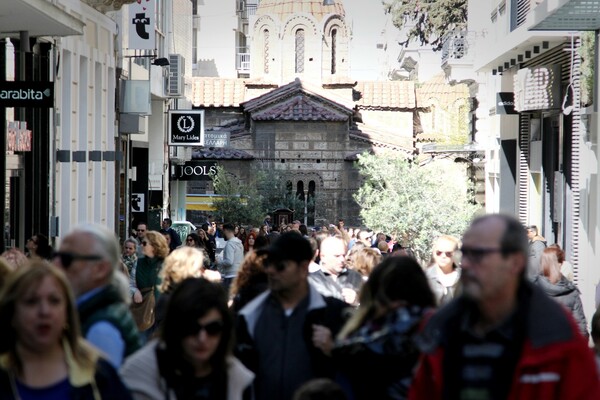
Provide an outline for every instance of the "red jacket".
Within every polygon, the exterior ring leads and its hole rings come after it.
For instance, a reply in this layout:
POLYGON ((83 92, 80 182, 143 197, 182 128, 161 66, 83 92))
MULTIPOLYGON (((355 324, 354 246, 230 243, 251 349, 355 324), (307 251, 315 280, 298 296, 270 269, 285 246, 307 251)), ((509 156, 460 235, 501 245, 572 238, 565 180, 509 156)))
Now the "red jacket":
MULTIPOLYGON (((522 400, 541 399, 545 400, 590 399, 600 399, 600 383, 593 353, 580 333, 571 316, 559 304, 548 298, 538 289, 525 284, 531 288, 531 292, 527 297, 529 303, 527 313, 526 336, 521 355, 514 372, 508 400, 522 400)), ((465 311, 465 299, 459 298, 443 308, 431 318, 424 330, 419 341, 423 354, 409 393, 409 400, 431 400, 442 399, 443 385, 444 332, 450 329, 457 329, 460 317, 465 311)))

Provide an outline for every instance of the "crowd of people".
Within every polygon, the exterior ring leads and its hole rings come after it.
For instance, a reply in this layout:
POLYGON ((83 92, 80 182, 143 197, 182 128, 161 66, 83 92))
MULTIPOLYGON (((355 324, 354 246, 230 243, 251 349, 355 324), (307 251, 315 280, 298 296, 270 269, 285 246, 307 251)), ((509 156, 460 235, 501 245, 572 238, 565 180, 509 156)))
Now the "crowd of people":
POLYGON ((600 311, 591 320, 591 338, 596 350, 588 344, 589 329, 572 272, 560 247, 547 245, 535 227, 526 227, 507 215, 491 214, 476 218, 460 238, 441 234, 434 240, 429 262, 424 264, 387 234, 344 227, 343 220, 318 230, 308 229, 298 221, 274 229, 269 219, 256 228, 209 222, 181 238, 165 218, 160 231, 149 230, 145 222, 136 225, 136 234, 120 244, 112 231, 95 224, 80 225, 63 237, 55 251, 40 234, 28 240, 27 255, 13 249, 0 256, 0 322, 5 328, 0 334, 0 398, 23 399, 258 399, 308 400, 313 399, 600 399, 600 311))

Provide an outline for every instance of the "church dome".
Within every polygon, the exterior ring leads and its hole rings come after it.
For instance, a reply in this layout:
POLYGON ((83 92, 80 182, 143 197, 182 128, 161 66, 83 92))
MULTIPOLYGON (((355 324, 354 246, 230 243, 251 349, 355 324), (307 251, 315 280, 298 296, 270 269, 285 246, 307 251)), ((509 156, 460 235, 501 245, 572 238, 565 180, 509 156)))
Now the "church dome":
POLYGON ((318 21, 322 20, 325 15, 336 14, 342 16, 346 15, 342 4, 342 0, 269 0, 261 0, 257 10, 257 15, 266 15, 277 16, 281 21, 285 21, 290 15, 297 13, 305 13, 312 14, 318 21), (323 3, 332 3, 326 5, 323 3))

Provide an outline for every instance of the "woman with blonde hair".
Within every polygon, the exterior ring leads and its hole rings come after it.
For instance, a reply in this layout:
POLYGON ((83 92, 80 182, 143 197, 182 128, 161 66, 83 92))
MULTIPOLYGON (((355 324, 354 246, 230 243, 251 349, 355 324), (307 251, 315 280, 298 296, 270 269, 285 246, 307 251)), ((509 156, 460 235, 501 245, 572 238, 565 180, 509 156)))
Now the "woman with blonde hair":
POLYGON ((41 260, 34 260, 30 264, 19 269, 10 276, 0 296, 0 323, 3 328, 0 332, 0 399, 81 399, 85 400, 116 399, 132 399, 130 395, 111 364, 106 360, 80 336, 80 330, 74 297, 69 284, 62 271, 41 260))
POLYGON ((159 289, 161 293, 156 305, 156 326, 160 328, 163 320, 165 308, 171 293, 177 285, 184 280, 191 277, 202 277, 210 281, 217 282, 221 282, 221 277, 220 273, 206 268, 205 258, 206 254, 200 249, 188 246, 183 246, 176 249, 167 256, 163 263, 163 267, 159 274, 161 282, 159 289))
POLYGON ((567 308, 572 314, 578 326, 581 333, 587 338, 589 335, 587 328, 587 323, 580 297, 580 292, 578 288, 563 275, 560 270, 559 255, 560 249, 550 247, 543 250, 540 262, 540 274, 532 281, 537 285, 549 296, 567 308))
MULTIPOLYGON (((161 233, 154 231, 148 231, 141 242, 142 250, 144 257, 140 257, 131 272, 130 279, 130 289, 133 294, 132 299, 134 304, 140 304, 149 293, 150 291, 154 291, 154 298, 156 302, 160 295, 159 287, 161 283, 159 275, 162 268, 164 259, 169 255, 170 249, 165 238, 161 233)), ((152 330, 153 326, 145 328, 140 326, 138 322, 138 328, 143 332, 152 330)))
POLYGON ((434 242, 432 253, 432 257, 433 263, 427 268, 426 273, 431 287, 435 295, 437 304, 442 305, 446 304, 452 300, 456 295, 459 287, 461 270, 456 261, 456 253, 460 245, 460 241, 455 237, 448 235, 440 235, 434 242))
POLYGON ((346 258, 346 266, 351 269, 355 270, 361 274, 362 278, 366 281, 374 268, 382 261, 382 254, 375 249, 366 247, 361 243, 360 245, 357 244, 350 249, 346 258))

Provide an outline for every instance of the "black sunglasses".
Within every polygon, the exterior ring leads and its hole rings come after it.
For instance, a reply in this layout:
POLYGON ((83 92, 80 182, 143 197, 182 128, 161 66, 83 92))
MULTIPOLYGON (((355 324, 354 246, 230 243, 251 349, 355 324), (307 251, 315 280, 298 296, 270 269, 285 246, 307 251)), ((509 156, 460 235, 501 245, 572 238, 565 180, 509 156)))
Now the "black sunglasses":
POLYGON ((219 320, 216 320, 203 325, 198 323, 191 325, 189 331, 189 335, 199 335, 202 330, 204 330, 208 336, 218 336, 223 332, 224 326, 223 322, 219 320))
POLYGON ((484 257, 490 254, 496 253, 500 253, 504 256, 518 251, 520 250, 514 249, 490 248, 471 248, 462 246, 460 249, 462 259, 469 259, 476 263, 481 261, 484 257))
POLYGON ((149 243, 146 241, 142 241, 141 244, 143 246, 145 246, 149 243))
POLYGON ((271 261, 267 260, 264 265, 265 268, 273 267, 276 271, 280 272, 286 269, 286 265, 284 261, 271 261))
POLYGON ((98 255, 84 255, 67 252, 55 252, 53 256, 60 259, 61 265, 65 268, 69 268, 74 261, 79 260, 84 260, 93 261, 102 260, 102 257, 98 255))

